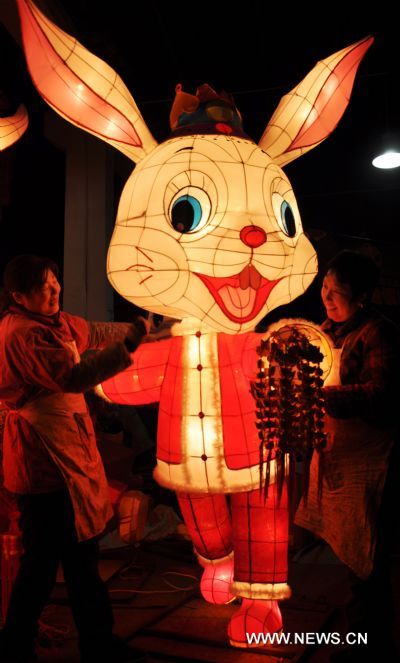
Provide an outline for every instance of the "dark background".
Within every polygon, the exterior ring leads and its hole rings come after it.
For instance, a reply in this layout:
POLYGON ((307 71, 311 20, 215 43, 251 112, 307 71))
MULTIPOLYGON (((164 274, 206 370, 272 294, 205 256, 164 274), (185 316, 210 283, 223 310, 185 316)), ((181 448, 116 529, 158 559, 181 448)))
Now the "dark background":
MULTIPOLYGON (((371 164, 388 131, 400 137, 399 60, 397 21, 393 18, 393 6, 382 2, 369 9, 345 5, 311 5, 305 2, 294 11, 286 4, 249 1, 237 8, 234 4, 209 2, 198 3, 115 0, 101 4, 96 0, 38 0, 37 4, 66 31, 76 36, 87 48, 106 61, 118 72, 131 91, 156 140, 164 140, 169 134, 168 118, 176 83, 182 83, 185 90, 194 93, 197 85, 205 82, 232 93, 242 114, 246 132, 258 141, 281 96, 301 81, 317 61, 371 33, 376 39, 360 66, 349 106, 337 128, 325 142, 285 168, 296 193, 305 231, 311 236, 322 265, 341 248, 359 248, 374 255, 384 270, 382 303, 393 310, 399 304, 400 168, 389 171, 375 169, 371 164)), ((22 102, 29 108, 30 128, 19 142, 0 156, 0 268, 14 254, 27 251, 49 254, 62 264, 63 250, 64 179, 65 155, 44 138, 43 119, 48 109, 31 84, 18 40, 16 8, 13 0, 0 0, 1 14, 4 24, 0 28, 1 89, 7 93, 10 109, 22 102)), ((308 302, 318 297, 316 283, 305 298, 293 303, 291 313, 307 313, 308 302)), ((116 176, 116 203, 124 182, 116 176)))

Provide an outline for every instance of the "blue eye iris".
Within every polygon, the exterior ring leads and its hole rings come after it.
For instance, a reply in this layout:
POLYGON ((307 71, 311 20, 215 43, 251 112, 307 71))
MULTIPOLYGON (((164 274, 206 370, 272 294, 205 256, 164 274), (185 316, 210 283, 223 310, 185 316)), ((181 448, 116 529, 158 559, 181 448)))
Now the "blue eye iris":
POLYGON ((172 225, 177 232, 186 233, 193 231, 198 227, 202 217, 202 208, 200 202, 191 195, 187 194, 180 197, 173 204, 171 212, 172 221, 172 225))
POLYGON ((289 204, 284 200, 281 205, 281 217, 283 228, 282 228, 286 235, 291 238, 296 235, 296 227, 295 220, 292 209, 289 204))

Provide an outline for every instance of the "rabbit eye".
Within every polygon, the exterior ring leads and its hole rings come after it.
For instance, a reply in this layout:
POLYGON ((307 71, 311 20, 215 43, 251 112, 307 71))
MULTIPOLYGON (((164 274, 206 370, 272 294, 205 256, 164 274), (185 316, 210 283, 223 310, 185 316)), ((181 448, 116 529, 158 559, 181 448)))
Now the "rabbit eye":
POLYGON ((288 237, 293 238, 296 234, 296 225, 294 215, 292 209, 290 205, 287 201, 283 200, 281 204, 280 211, 280 215, 281 227, 283 231, 288 237))
MULTIPOLYGON (((272 204, 273 213, 280 231, 290 240, 289 245, 294 246, 302 232, 302 228, 301 221, 294 193, 287 179, 278 176, 274 178, 270 186, 271 187, 270 200, 272 204)), ((268 209, 268 201, 266 201, 268 209)))
POLYGON ((201 221, 202 214, 202 210, 200 202, 197 199, 190 195, 180 196, 172 205, 171 214, 171 218, 174 229, 181 233, 187 233, 196 229, 201 221))
POLYGON ((206 192, 196 187, 189 187, 178 192, 172 201, 169 213, 171 224, 176 231, 183 234, 193 233, 198 231, 206 225, 211 213, 211 206, 210 201, 206 192))

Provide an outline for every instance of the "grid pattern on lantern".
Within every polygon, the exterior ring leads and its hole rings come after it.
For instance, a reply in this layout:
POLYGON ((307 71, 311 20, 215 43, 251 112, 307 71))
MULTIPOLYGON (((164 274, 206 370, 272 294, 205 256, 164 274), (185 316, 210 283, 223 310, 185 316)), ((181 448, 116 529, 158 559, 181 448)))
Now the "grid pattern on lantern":
POLYGON ((289 181, 264 153, 260 159, 256 146, 248 141, 218 136, 174 139, 162 145, 129 180, 122 195, 108 258, 108 275, 115 288, 126 298, 147 309, 179 318, 191 315, 209 324, 215 329, 229 333, 251 329, 267 312, 302 293, 315 276, 317 268, 314 250, 302 231, 299 213, 289 181), (195 232, 181 233, 173 227, 170 215, 171 203, 177 196, 186 195, 187 190, 200 199, 207 195, 207 218, 195 232), (289 200, 295 214, 296 232, 294 237, 287 236, 279 224, 280 200, 289 200), (268 239, 258 247, 247 246, 241 239, 241 231, 246 223, 262 229, 268 239))
POLYGON ((27 112, 25 106, 21 104, 14 115, 5 117, 0 117, 0 151, 2 151, 16 142, 23 134, 27 129, 29 121, 27 112))
MULTIPOLYGON (((178 318, 189 318, 209 328, 207 342, 197 342, 197 351, 205 367, 204 377, 197 375, 188 355, 191 339, 190 334, 182 341, 170 340, 154 351, 155 359, 144 349, 136 352, 138 364, 108 385, 118 402, 136 403, 160 400, 160 455, 168 458, 168 462, 161 459, 155 474, 167 486, 189 492, 199 477, 203 492, 231 493, 236 588, 241 596, 257 594, 262 598, 289 596, 286 584, 288 530, 286 489, 278 505, 274 483, 266 500, 246 482, 253 478, 252 437, 245 437, 251 426, 244 390, 249 386, 243 375, 243 367, 234 359, 234 345, 221 356, 214 331, 231 334, 249 333, 266 313, 302 294, 317 272, 314 250, 302 232, 298 210, 290 184, 279 168, 328 137, 346 107, 358 64, 372 40, 366 39, 322 61, 279 105, 258 146, 250 141, 222 135, 174 138, 157 147, 125 85, 111 69, 45 18, 30 0, 17 0, 20 9, 25 49, 33 78, 43 98, 68 120, 98 136, 139 162, 123 192, 109 254, 107 272, 117 292, 144 309, 178 318), (172 218, 175 203, 183 196, 185 201, 200 195, 193 209, 198 211, 183 229, 172 218), (249 244, 247 229, 265 240, 249 244), (231 380, 232 391, 223 393, 220 385, 231 380), (292 214, 286 217, 283 210, 289 206, 292 214)), ((223 495, 187 499, 186 503, 192 535, 202 549, 216 547, 213 554, 230 551, 230 527, 223 495), (209 511, 198 519, 194 508, 206 503, 209 511)), ((253 607, 258 611, 262 602, 246 604, 246 598, 241 606, 246 610, 244 625, 252 630, 253 607)), ((257 632, 268 627, 261 615, 257 632)))
POLYGON ((335 53, 319 62, 296 87, 282 98, 261 139, 259 145, 278 163, 282 166, 297 158, 325 139, 336 126, 348 104, 358 66, 373 41, 373 37, 368 37, 335 53), (303 121, 298 122, 299 116, 303 121))
POLYGON ((287 495, 286 483, 282 495, 280 504, 278 504, 276 483, 270 489, 267 499, 257 490, 247 493, 237 493, 231 496, 232 521, 233 525, 233 545, 235 553, 235 581, 255 583, 283 583, 287 581, 288 520, 287 495))
POLYGON ((254 401, 249 388, 249 379, 253 378, 256 370, 257 362, 256 346, 260 337, 256 334, 240 335, 236 336, 219 334, 219 366, 221 378, 221 395, 224 438, 230 440, 229 452, 225 455, 227 466, 234 470, 259 465, 259 443, 257 430, 255 424, 255 414, 254 401), (245 355, 249 373, 246 375, 243 361, 245 355))
POLYGON ((182 515, 197 553, 209 560, 215 560, 227 556, 232 550, 232 531, 230 515, 225 495, 206 495, 177 493, 182 515))
POLYGON ((100 59, 88 51, 75 39, 63 31, 46 17, 30 0, 18 0, 25 48, 32 77, 44 98, 62 115, 75 124, 104 139, 131 158, 143 158, 145 154, 156 146, 156 142, 147 128, 130 93, 116 72, 100 59))
POLYGON ((161 396, 161 389, 169 359, 171 348, 169 340, 162 340, 157 343, 157 353, 154 352, 154 347, 150 344, 143 344, 135 351, 133 364, 115 377, 102 383, 102 392, 111 401, 122 404, 140 405, 159 401, 161 396))
POLYGON ((240 608, 232 618, 228 628, 228 632, 231 643, 240 643, 240 646, 245 646, 247 642, 247 635, 250 633, 273 633, 281 631, 282 627, 282 616, 277 601, 269 600, 265 600, 261 601, 249 599, 244 599, 240 608))

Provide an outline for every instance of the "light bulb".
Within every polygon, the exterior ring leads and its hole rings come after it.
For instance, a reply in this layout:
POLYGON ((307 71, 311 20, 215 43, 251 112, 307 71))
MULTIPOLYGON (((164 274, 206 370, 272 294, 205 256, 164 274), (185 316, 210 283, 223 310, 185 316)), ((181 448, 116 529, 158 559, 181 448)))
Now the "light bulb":
POLYGON ((390 169, 395 168, 400 166, 400 152, 393 150, 389 150, 384 153, 379 155, 372 160, 372 164, 376 167, 382 169, 390 169))

